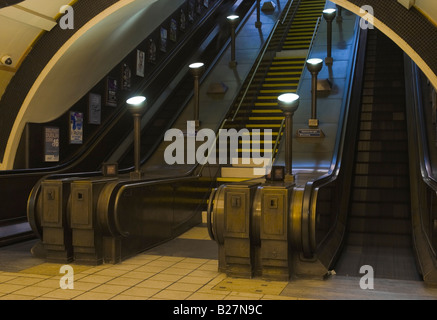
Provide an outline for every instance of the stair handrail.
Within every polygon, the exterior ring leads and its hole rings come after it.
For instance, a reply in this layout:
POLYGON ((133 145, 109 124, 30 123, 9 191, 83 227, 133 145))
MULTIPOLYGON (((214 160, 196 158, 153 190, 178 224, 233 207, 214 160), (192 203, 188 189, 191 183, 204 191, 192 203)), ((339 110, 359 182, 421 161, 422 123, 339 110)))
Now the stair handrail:
MULTIPOLYGON (((342 156, 344 152, 344 141, 346 137, 346 121, 348 118, 349 109, 348 107, 352 98, 352 80, 357 68, 356 63, 354 63, 347 77, 348 88, 345 92, 345 97, 343 102, 341 116, 337 133, 337 137, 333 153, 331 164, 328 172, 307 182, 304 187, 304 191, 302 203, 301 224, 302 222, 302 241, 300 245, 302 252, 305 257, 311 258, 316 250, 315 230, 316 222, 316 208, 315 204, 317 200, 317 190, 322 187, 336 180, 340 171, 342 156)), ((359 27, 359 19, 357 18, 355 25, 356 32, 353 47, 354 56, 356 57, 358 50, 361 36, 366 36, 367 32, 359 27)))

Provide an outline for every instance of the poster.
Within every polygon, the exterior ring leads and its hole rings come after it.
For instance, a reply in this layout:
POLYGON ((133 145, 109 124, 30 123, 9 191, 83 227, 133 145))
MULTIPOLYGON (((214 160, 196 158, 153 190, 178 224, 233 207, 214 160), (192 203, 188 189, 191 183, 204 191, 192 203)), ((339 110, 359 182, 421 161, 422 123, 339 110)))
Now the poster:
POLYGON ((146 76, 145 75, 145 52, 141 51, 142 50, 137 50, 137 58, 136 75, 142 77, 146 76))
POLYGON ((170 40, 174 42, 178 41, 177 40, 177 21, 175 19, 171 19, 170 26, 170 40))
POLYGON ((79 112, 75 112, 74 111, 70 112, 70 144, 82 144, 83 142, 83 113, 79 112))
POLYGON ((186 30, 186 15, 183 9, 181 9, 180 18, 180 29, 182 32, 186 30))
POLYGON ((91 124, 101 124, 101 96, 100 94, 90 93, 89 96, 89 103, 88 108, 89 112, 88 117, 88 123, 91 124))
POLYGON ((116 79, 108 77, 106 80, 106 105, 116 107, 117 105, 117 96, 118 84, 116 79))
POLYGON ((131 69, 127 63, 123 63, 122 66, 122 75, 121 90, 125 90, 129 91, 131 88, 131 82, 132 74, 131 69))
POLYGON ((161 27, 160 34, 160 49, 162 52, 166 52, 167 50, 167 29, 161 27))
POLYGON ((148 62, 151 63, 156 63, 156 45, 153 39, 149 39, 148 54, 148 62))
POLYGON ((44 152, 45 162, 58 162, 59 160, 59 145, 60 133, 59 128, 55 127, 45 127, 44 130, 44 142, 45 140, 44 148, 44 152))

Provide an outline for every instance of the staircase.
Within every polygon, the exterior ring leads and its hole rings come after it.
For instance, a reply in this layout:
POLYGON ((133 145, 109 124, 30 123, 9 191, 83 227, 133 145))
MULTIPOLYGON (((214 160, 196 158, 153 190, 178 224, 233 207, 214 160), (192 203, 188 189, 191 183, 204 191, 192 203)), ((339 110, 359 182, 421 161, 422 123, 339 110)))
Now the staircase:
POLYGON ((291 22, 289 30, 284 30, 280 27, 272 38, 271 47, 278 48, 282 38, 282 47, 276 50, 276 55, 270 63, 262 65, 256 76, 262 83, 257 82, 248 90, 254 94, 243 102, 234 120, 227 123, 225 129, 233 128, 237 130, 248 129, 250 136, 253 130, 259 129, 261 133, 259 140, 255 140, 261 148, 253 151, 251 144, 241 141, 238 150, 238 160, 236 164, 222 167, 221 176, 216 180, 221 183, 242 181, 266 175, 265 171, 258 167, 242 164, 243 153, 247 152, 253 158, 259 158, 260 153, 264 158, 268 155, 275 154, 278 150, 273 150, 277 138, 282 136, 282 131, 284 116, 282 112, 278 107, 277 99, 280 94, 296 92, 299 83, 318 18, 322 15, 326 0, 301 0, 299 5, 293 4, 291 12, 297 9, 294 16, 290 14, 285 20, 291 22), (273 130, 270 139, 265 139, 268 135, 263 134, 264 130, 273 130))

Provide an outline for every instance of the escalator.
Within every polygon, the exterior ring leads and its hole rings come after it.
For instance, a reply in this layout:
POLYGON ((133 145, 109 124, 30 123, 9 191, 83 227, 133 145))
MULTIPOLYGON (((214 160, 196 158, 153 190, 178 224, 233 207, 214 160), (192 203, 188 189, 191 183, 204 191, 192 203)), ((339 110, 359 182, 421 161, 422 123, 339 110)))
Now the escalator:
MULTIPOLYGON (((34 238, 34 233, 30 230, 26 213, 26 204, 32 189, 44 177, 53 176, 94 176, 101 175, 100 166, 128 132, 132 124, 132 117, 123 106, 119 106, 117 114, 102 125, 103 129, 96 134, 96 139, 83 146, 82 152, 74 155, 66 161, 55 167, 39 169, 29 169, 5 171, 0 173, 0 184, 10 186, 2 191, 0 205, 0 246, 25 239, 34 238)), ((217 55, 217 47, 223 47, 228 40, 229 36, 223 36, 217 26, 229 10, 233 10, 242 16, 246 16, 253 5, 253 1, 218 1, 209 15, 204 17, 178 49, 179 54, 169 55, 169 60, 164 61, 157 68, 156 74, 150 76, 139 90, 152 91, 148 95, 149 101, 157 100, 169 81, 168 74, 186 63, 186 59, 195 53, 205 58, 205 62, 212 65, 217 55), (199 42, 202 45, 199 49, 199 42)), ((142 150, 151 151, 158 140, 157 135, 163 135, 167 127, 171 125, 171 119, 185 107, 184 103, 189 99, 192 88, 192 79, 188 71, 186 75, 178 86, 179 91, 168 96, 161 113, 157 112, 155 117, 147 128, 148 139, 143 139, 146 144, 142 150)), ((120 161, 120 173, 128 173, 132 168, 131 157, 125 157, 126 162, 120 161)))
POLYGON ((419 280, 420 278, 416 265, 412 239, 408 142, 405 95, 404 56, 403 51, 382 33, 376 30, 369 30, 361 103, 361 108, 352 179, 351 193, 344 248, 335 270, 338 275, 361 276, 360 268, 365 265, 373 267, 375 277, 409 280, 419 280))

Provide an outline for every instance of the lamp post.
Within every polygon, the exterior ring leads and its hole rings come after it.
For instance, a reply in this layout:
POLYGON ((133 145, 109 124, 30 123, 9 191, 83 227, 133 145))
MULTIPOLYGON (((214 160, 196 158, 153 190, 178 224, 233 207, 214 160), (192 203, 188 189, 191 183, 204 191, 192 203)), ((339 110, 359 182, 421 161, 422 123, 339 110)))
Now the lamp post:
POLYGON ((327 9, 323 11, 323 16, 326 21, 327 21, 327 56, 325 60, 326 65, 331 65, 333 64, 332 51, 332 22, 336 15, 336 9, 327 9))
POLYGON ((294 182, 294 177, 292 173, 292 140, 293 116, 299 105, 299 95, 292 93, 288 93, 278 96, 278 103, 279 107, 283 112, 285 116, 285 136, 286 140, 285 145, 285 177, 284 181, 289 182, 294 182))
POLYGON ((198 62, 189 65, 190 71, 194 78, 194 115, 195 127, 197 128, 200 126, 199 113, 200 89, 199 91, 199 79, 202 75, 204 72, 205 68, 204 63, 198 62))
POLYGON ((337 4, 336 6, 338 13, 336 21, 338 22, 342 22, 343 21, 342 12, 342 7, 337 4))
POLYGON ((318 127, 319 123, 317 117, 317 77, 323 66, 323 60, 318 58, 315 58, 307 60, 306 64, 307 68, 311 74, 312 76, 312 84, 311 88, 312 96, 312 100, 311 117, 309 120, 309 126, 312 127, 318 127))
POLYGON ((134 155, 135 171, 130 173, 131 179, 142 179, 142 173, 140 169, 140 146, 141 124, 141 118, 144 113, 147 103, 145 96, 136 96, 127 100, 126 102, 128 105, 128 109, 131 113, 134 119, 134 155))
POLYGON ((262 22, 260 21, 261 17, 261 3, 260 5, 261 0, 257 0, 257 21, 255 22, 255 26, 256 28, 260 28, 262 26, 262 22))
POLYGON ((236 40, 236 27, 238 23, 239 19, 239 16, 237 15, 231 15, 227 17, 227 18, 231 26, 231 60, 229 64, 229 65, 231 68, 235 68, 237 64, 235 56, 236 56, 235 52, 236 40))

